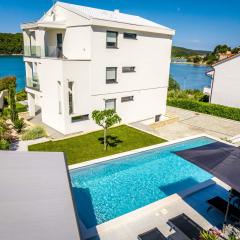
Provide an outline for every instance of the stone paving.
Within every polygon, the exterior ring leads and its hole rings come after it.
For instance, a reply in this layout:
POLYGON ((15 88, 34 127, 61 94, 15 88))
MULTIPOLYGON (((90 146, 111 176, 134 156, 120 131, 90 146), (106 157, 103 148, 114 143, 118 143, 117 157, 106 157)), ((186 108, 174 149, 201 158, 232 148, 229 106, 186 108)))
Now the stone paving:
POLYGON ((169 124, 161 127, 157 129, 153 129, 150 127, 140 122, 129 124, 132 126, 143 130, 168 140, 174 140, 185 137, 189 137, 194 135, 203 134, 205 133, 214 137, 222 139, 229 139, 235 136, 240 134, 240 122, 235 121, 204 114, 194 112, 178 108, 172 107, 167 107, 167 115, 176 116, 180 119, 173 123, 169 124))

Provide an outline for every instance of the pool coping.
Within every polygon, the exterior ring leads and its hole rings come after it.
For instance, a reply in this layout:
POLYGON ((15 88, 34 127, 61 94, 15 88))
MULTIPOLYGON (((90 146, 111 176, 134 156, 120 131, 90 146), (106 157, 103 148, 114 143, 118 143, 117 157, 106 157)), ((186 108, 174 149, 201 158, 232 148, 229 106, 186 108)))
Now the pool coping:
MULTIPOLYGON (((86 228, 80 217, 79 218, 79 222, 82 234, 84 238, 90 238, 96 236, 100 233, 102 233, 113 227, 122 223, 126 223, 130 217, 132 219, 137 215, 143 215, 147 212, 153 211, 155 209, 170 203, 186 197, 203 189, 213 185, 220 182, 223 183, 215 177, 213 178, 204 182, 198 184, 181 192, 173 194, 169 196, 149 204, 125 214, 90 228, 86 228)), ((192 136, 182 138, 175 140, 169 141, 165 143, 156 144, 150 146, 112 155, 105 157, 87 161, 82 163, 70 165, 68 167, 70 171, 76 169, 100 163, 118 159, 118 158, 154 149, 171 145, 185 141, 192 140, 197 138, 204 137, 210 138, 217 141, 232 145, 232 144, 216 137, 206 134, 200 134, 192 136)))

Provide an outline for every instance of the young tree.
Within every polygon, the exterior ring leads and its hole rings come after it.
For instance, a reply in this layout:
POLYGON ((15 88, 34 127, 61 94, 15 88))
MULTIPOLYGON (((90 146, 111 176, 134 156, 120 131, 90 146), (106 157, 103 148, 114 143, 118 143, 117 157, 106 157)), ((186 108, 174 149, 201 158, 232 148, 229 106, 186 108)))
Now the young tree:
POLYGON ((96 110, 92 112, 92 117, 93 119, 96 123, 97 124, 103 128, 104 132, 104 150, 108 149, 107 148, 107 129, 116 124, 121 122, 121 119, 114 110, 108 109, 110 110, 101 110, 103 111, 96 110))

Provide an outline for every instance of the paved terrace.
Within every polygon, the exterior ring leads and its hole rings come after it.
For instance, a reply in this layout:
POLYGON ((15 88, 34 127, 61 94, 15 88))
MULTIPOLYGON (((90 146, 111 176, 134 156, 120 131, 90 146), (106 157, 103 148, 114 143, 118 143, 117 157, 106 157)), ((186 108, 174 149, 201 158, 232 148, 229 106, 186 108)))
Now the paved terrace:
POLYGON ((207 212, 208 205, 206 201, 211 198, 217 196, 222 196, 223 198, 227 198, 227 191, 228 187, 220 181, 215 178, 199 185, 180 194, 174 194, 147 206, 100 225, 95 229, 91 229, 91 231, 84 231, 85 239, 91 240, 95 240, 99 239, 104 240, 136 240, 138 234, 142 233, 156 227, 167 237, 171 235, 171 238, 175 240, 183 240, 182 236, 174 232, 174 230, 170 231, 170 227, 167 223, 168 219, 176 216, 182 213, 186 214, 206 230, 214 226, 221 228, 225 217, 217 211, 213 209, 207 212), (97 230, 99 237, 90 237, 90 234, 95 234, 97 230))
POLYGON ((232 137, 240 134, 240 122, 213 116, 194 112, 178 108, 167 106, 167 115, 172 116, 177 116, 179 120, 174 123, 169 124, 161 127, 157 129, 153 129, 149 126, 145 125, 141 122, 132 123, 131 125, 138 128, 161 137, 168 140, 175 140, 180 138, 187 137, 199 134, 206 134, 222 139, 228 139, 232 137))

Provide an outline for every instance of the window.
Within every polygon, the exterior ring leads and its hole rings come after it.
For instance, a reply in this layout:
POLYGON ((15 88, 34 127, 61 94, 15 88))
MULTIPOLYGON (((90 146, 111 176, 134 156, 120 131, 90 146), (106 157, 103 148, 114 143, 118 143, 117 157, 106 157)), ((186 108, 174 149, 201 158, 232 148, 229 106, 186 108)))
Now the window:
POLYGON ((107 35, 106 44, 107 48, 117 48, 117 43, 118 33, 116 32, 111 31, 107 31, 107 35))
POLYGON ((137 34, 133 33, 124 33, 124 38, 127 39, 137 39, 137 34))
POLYGON ((121 102, 126 102, 133 101, 134 100, 134 96, 125 96, 127 97, 122 97, 121 100, 121 102))
POLYGON ((69 114, 73 114, 74 110, 73 112, 73 82, 68 82, 68 92, 69 106, 69 114))
POLYGON ((84 114, 86 115, 81 115, 72 117, 72 122, 76 122, 81 121, 89 120, 89 114, 84 114))
POLYGON ((123 73, 130 72, 135 72, 135 67, 134 66, 131 66, 127 67, 122 67, 122 71, 123 73))
POLYGON ((109 84, 113 83, 117 83, 117 68, 115 67, 107 67, 106 70, 106 83, 109 84))
POLYGON ((106 100, 105 101, 105 110, 110 110, 108 109, 116 110, 116 99, 108 99, 106 100))

